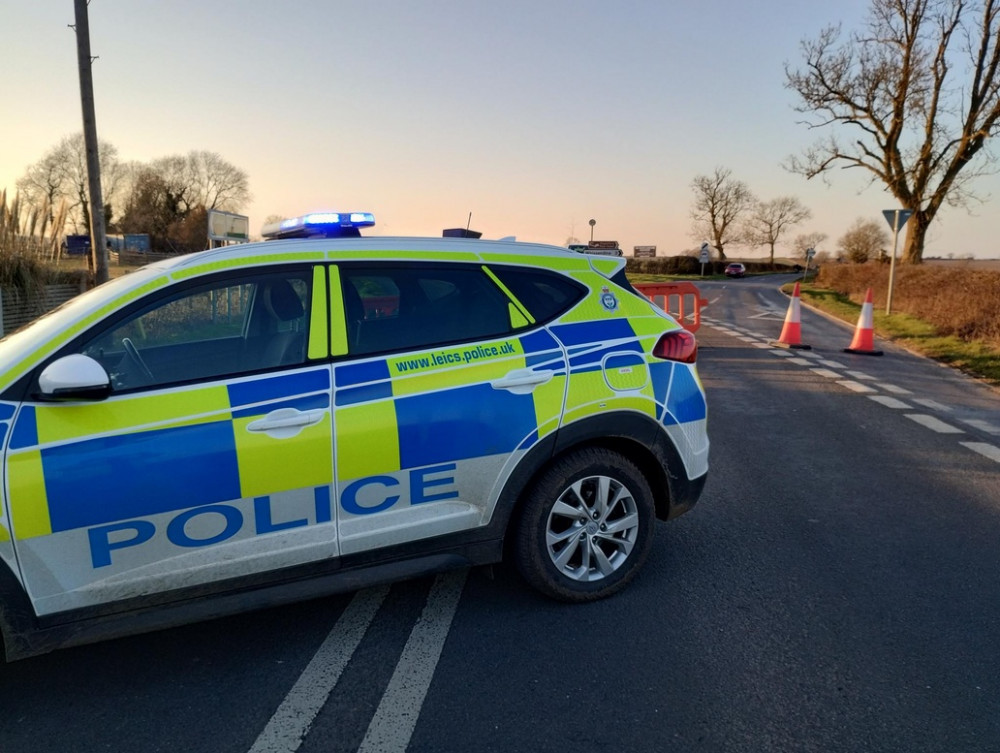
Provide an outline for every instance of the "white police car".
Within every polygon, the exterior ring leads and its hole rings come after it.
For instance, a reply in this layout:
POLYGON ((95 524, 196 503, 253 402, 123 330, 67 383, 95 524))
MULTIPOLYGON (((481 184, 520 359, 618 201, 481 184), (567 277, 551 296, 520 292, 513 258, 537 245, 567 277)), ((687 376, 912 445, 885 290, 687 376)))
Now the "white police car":
POLYGON ((579 602, 612 594, 631 579, 649 551, 655 518, 670 519, 693 506, 707 473, 706 403, 695 366, 695 338, 629 288, 621 259, 580 255, 563 248, 482 240, 348 237, 375 220, 363 214, 301 217, 270 229, 276 241, 223 248, 162 261, 95 288, 0 342, 0 423, 4 479, 0 521, 0 621, 7 658, 15 659, 71 645, 446 569, 500 560, 506 550, 529 582, 551 597, 579 602))

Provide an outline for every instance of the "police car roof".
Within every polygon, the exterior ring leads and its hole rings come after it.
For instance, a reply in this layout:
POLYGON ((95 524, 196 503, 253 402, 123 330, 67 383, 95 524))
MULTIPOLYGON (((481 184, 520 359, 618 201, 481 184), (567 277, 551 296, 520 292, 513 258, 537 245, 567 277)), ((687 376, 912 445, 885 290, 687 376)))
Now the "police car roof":
POLYGON ((571 258, 580 256, 567 248, 553 245, 503 240, 490 240, 444 237, 412 237, 371 236, 365 237, 330 239, 320 238, 271 240, 254 243, 233 245, 195 253, 151 265, 163 269, 176 269, 229 259, 247 259, 248 263, 256 257, 268 257, 268 261, 280 263, 285 256, 289 262, 324 257, 334 259, 340 254, 349 255, 353 252, 362 252, 368 259, 383 253, 388 259, 398 252, 427 252, 429 256, 443 259, 453 256, 457 260, 463 257, 501 254, 536 255, 542 257, 571 258))

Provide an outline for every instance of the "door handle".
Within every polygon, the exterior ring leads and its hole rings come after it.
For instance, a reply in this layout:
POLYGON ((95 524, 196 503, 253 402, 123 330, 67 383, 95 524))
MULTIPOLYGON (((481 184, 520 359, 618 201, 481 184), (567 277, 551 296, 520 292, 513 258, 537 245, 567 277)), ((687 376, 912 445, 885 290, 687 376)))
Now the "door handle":
POLYGON ((305 427, 320 422, 325 414, 324 410, 299 411, 293 408, 282 408, 271 412, 261 418, 250 422, 247 426, 247 431, 268 433, 276 438, 286 438, 295 436, 305 427))
POLYGON ((492 388, 507 390, 515 394, 527 394, 531 392, 539 385, 549 382, 552 378, 552 371, 536 371, 526 368, 512 371, 499 379, 491 382, 492 388))

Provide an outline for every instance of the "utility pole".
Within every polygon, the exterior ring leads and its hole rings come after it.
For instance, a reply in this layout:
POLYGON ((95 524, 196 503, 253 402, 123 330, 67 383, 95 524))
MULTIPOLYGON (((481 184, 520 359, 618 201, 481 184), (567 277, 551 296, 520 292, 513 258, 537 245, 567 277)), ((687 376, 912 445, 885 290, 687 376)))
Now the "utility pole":
POLYGON ((83 122, 83 129, 90 198, 90 218, 91 256, 97 284, 105 282, 109 279, 107 244, 103 200, 101 188, 99 154, 94 99, 88 13, 88 0, 74 0, 77 48, 83 122))

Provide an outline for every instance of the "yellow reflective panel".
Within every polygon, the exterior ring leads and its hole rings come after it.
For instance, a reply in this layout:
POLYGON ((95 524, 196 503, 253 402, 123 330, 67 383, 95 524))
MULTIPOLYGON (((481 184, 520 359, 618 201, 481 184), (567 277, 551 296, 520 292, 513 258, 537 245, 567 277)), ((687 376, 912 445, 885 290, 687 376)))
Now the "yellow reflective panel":
POLYGON ((278 439, 263 432, 248 431, 247 426, 261 417, 255 416, 237 419, 233 421, 242 497, 251 497, 267 495, 307 487, 329 486, 333 479, 332 460, 331 417, 327 413, 318 423, 305 427, 296 436, 278 439))
POLYGON ((333 356, 343 355, 348 352, 348 344, 346 314, 344 305, 339 267, 331 265, 329 269, 330 313, 330 351, 333 356))
POLYGON ((321 252, 298 252, 294 253, 262 254, 216 261, 177 270, 170 274, 173 280, 182 280, 201 275, 240 267, 251 268, 274 264, 281 264, 297 262, 317 262, 325 260, 325 255, 321 252))
POLYGON ((7 466, 10 504, 13 531, 18 540, 52 534, 40 449, 28 450, 30 451, 9 453, 7 466))
POLYGON ((308 358, 313 359, 323 359, 329 356, 328 343, 329 317, 328 312, 327 275, 323 266, 316 265, 313 270, 312 298, 309 327, 308 358))
POLYGON ((535 388, 532 393, 535 408, 538 436, 540 439, 558 428, 565 396, 566 376, 555 376, 552 380, 535 388))
POLYGON ((341 408, 336 411, 335 425, 336 437, 337 472, 338 482, 374 475, 394 472, 401 470, 397 422, 394 402, 390 399, 341 408))
POLYGON ((353 260, 412 260, 442 262, 460 262, 479 261, 479 255, 469 252, 449 252, 445 254, 435 254, 434 250, 394 250, 388 249, 382 250, 352 249, 348 251, 333 251, 327 252, 327 259, 338 260, 342 259, 347 255, 353 260))
POLYGON ((98 403, 74 404, 44 404, 36 406, 36 414, 39 445, 91 435, 96 435, 158 424, 173 425, 189 425, 205 421, 217 420, 220 414, 229 414, 229 398, 225 385, 183 390, 173 390, 147 395, 125 396, 98 403))
POLYGON ((562 256, 550 256, 510 253, 486 253, 481 254, 483 261, 491 263, 503 263, 567 271, 571 270, 590 271, 590 265, 587 259, 578 254, 562 256))

